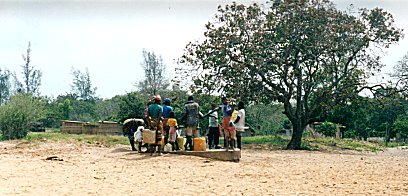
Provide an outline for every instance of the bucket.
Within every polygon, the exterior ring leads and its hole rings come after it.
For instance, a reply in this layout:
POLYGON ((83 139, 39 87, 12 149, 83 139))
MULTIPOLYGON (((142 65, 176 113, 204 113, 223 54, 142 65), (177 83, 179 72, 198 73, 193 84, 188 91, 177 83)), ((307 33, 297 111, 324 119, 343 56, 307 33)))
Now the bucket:
POLYGON ((197 138, 194 138, 193 143, 194 141, 193 145, 194 147, 194 151, 206 151, 206 142, 205 137, 201 137, 197 138))

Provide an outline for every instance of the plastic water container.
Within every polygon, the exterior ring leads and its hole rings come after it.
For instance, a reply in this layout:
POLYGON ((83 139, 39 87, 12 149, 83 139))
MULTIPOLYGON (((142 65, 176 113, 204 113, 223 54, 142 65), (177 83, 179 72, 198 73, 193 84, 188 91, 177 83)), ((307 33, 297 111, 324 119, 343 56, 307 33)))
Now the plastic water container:
POLYGON ((185 142, 184 141, 184 137, 177 137, 177 141, 180 149, 184 150, 184 146, 185 142))
POLYGON ((163 152, 165 144, 164 142, 164 138, 162 135, 160 145, 161 145, 161 149, 163 152))
POLYGON ((155 131, 152 131, 148 129, 145 129, 142 134, 143 142, 143 143, 154 144, 155 144, 155 139, 156 135, 155 131))
POLYGON ((194 141, 194 151, 206 151, 206 142, 205 137, 201 137, 197 138, 194 138, 193 143, 194 141))

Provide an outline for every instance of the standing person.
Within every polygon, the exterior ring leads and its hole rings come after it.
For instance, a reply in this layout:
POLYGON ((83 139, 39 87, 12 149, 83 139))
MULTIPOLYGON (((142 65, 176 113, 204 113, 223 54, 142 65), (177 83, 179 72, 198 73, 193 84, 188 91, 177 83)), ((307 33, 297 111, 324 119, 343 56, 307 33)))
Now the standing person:
POLYGON ((178 126, 176 118, 175 120, 175 115, 173 111, 171 111, 169 115, 169 117, 167 121, 167 126, 169 126, 169 133, 170 143, 172 147, 172 151, 176 150, 175 149, 175 144, 177 136, 177 128, 178 126))
POLYGON ((188 96, 188 101, 185 105, 184 109, 181 115, 181 119, 185 122, 186 128, 186 136, 187 140, 185 146, 186 151, 188 145, 191 152, 193 149, 193 142, 192 138, 194 137, 198 137, 198 132, 197 128, 198 126, 199 120, 202 116, 201 112, 199 110, 199 104, 195 102, 194 103, 193 96, 188 96))
POLYGON ((219 146, 219 129, 218 114, 217 109, 218 111, 218 106, 214 103, 212 104, 211 105, 211 109, 212 108, 207 115, 209 116, 209 124, 208 143, 209 149, 215 148, 217 149, 221 148, 219 146))
POLYGON ((160 154, 161 152, 161 133, 163 132, 163 128, 162 119, 163 108, 161 105, 161 99, 160 95, 155 95, 153 99, 154 101, 154 103, 149 106, 147 114, 148 119, 150 119, 150 128, 156 130, 156 145, 158 146, 158 150, 160 154))
POLYGON ((237 140, 237 147, 240 149, 242 149, 241 139, 243 131, 244 133, 245 131, 245 109, 244 102, 240 101, 239 100, 238 107, 238 112, 236 120, 234 122, 236 128, 237 140))
POLYGON ((228 151, 230 145, 233 150, 233 145, 235 141, 236 136, 235 135, 235 129, 230 127, 230 123, 232 114, 234 110, 234 104, 228 104, 228 101, 226 97, 223 97, 222 100, 222 106, 223 118, 222 125, 224 132, 224 139, 225 137, 224 143, 225 141, 224 145, 228 151))
POLYGON ((148 100, 147 99, 144 113, 144 117, 143 121, 144 119, 144 125, 145 123, 146 127, 150 127, 150 120, 147 115, 149 106, 154 102, 152 100, 148 100))
POLYGON ((168 142, 169 135, 169 131, 170 127, 167 124, 167 122, 169 118, 170 114, 173 110, 173 107, 169 106, 171 105, 171 100, 169 98, 165 98, 163 102, 163 131, 162 135, 164 138, 164 144, 165 146, 168 142))

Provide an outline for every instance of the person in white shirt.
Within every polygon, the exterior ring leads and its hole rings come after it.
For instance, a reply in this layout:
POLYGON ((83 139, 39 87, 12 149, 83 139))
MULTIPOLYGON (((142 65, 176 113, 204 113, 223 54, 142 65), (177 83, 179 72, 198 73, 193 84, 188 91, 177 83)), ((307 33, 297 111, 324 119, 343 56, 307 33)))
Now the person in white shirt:
POLYGON ((217 110, 219 110, 218 106, 214 103, 211 105, 212 110, 210 110, 206 116, 209 116, 209 124, 208 143, 209 149, 213 149, 214 148, 218 149, 222 147, 219 146, 219 129, 218 114, 217 110))
POLYGON ((238 104, 238 112, 237 117, 234 122, 236 130, 237 138, 237 146, 240 150, 242 148, 241 141, 241 135, 244 131, 245 133, 245 107, 243 102, 241 100, 238 104))

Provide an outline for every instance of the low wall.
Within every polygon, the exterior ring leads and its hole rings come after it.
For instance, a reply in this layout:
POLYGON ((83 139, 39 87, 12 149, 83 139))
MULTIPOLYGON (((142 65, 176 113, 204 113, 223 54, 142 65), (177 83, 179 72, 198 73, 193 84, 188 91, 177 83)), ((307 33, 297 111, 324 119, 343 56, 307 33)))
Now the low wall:
POLYGON ((122 135, 122 127, 119 123, 115 122, 107 121, 101 121, 97 123, 93 123, 78 121, 62 121, 61 127, 61 131, 62 133, 75 134, 84 134, 105 135, 122 135))

